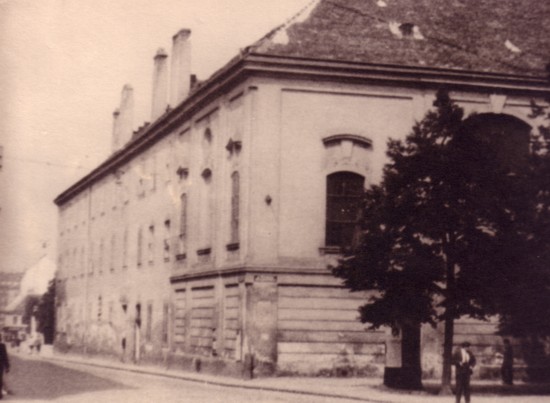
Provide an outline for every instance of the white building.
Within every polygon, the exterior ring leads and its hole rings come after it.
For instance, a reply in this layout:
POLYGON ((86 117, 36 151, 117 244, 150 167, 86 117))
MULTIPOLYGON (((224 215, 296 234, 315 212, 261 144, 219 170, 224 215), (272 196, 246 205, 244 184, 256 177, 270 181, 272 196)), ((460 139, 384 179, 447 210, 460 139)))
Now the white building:
MULTIPOLYGON (((213 371, 233 373, 253 366, 255 373, 328 373, 346 358, 359 374, 380 374, 385 362, 386 331, 369 331, 357 319, 357 308, 365 297, 347 292, 326 268, 349 241, 355 217, 357 193, 381 178, 387 138, 403 138, 431 106, 436 90, 446 84, 452 96, 468 113, 476 112, 495 122, 510 118, 515 123, 504 134, 530 123, 530 100, 548 90, 543 68, 550 44, 528 34, 520 23, 528 21, 531 32, 547 32, 550 25, 543 22, 550 11, 545 2, 481 0, 475 3, 435 0, 425 4, 406 0, 325 0, 316 2, 289 21, 243 51, 206 81, 192 84, 190 67, 190 32, 184 29, 175 35, 170 64, 164 50, 155 56, 152 122, 132 134, 132 89, 125 86, 120 107, 114 114, 113 154, 101 165, 61 194, 55 201, 59 207, 58 348, 117 355, 136 360, 162 361, 171 365, 200 365, 213 371)), ((424 371, 435 376, 440 370, 441 353, 437 330, 424 332, 424 371)), ((494 325, 465 322, 456 325, 457 341, 462 333, 479 339, 480 348, 494 344, 494 325)))

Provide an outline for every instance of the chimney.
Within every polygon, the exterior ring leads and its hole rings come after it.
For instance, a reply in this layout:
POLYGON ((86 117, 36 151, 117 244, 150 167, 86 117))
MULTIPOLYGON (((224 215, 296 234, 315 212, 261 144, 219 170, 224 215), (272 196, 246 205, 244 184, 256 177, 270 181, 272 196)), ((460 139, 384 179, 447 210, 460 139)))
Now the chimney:
POLYGON ((165 112, 168 102, 168 75, 167 54, 163 48, 159 48, 154 58, 153 84, 152 91, 152 100, 151 121, 154 121, 165 112))
POLYGON ((122 147, 131 139, 133 130, 132 128, 133 124, 133 108, 134 104, 133 97, 133 88, 129 84, 125 84, 122 90, 120 108, 120 114, 117 119, 119 131, 119 146, 122 147))
POLYGON ((170 93, 170 104, 172 108, 176 106, 187 97, 190 89, 191 61, 191 45, 188 39, 191 33, 190 29, 183 29, 173 36, 172 59, 170 93))
POLYGON ((113 112, 113 125, 112 146, 112 152, 116 152, 117 150, 121 148, 120 139, 120 123, 119 118, 120 112, 118 108, 113 112))

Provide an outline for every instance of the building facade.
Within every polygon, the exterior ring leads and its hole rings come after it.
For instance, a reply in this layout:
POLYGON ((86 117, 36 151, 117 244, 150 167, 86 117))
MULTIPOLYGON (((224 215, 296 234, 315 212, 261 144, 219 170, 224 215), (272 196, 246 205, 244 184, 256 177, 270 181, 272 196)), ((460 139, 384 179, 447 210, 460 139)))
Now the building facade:
MULTIPOLYGON (((190 31, 184 29, 174 36, 170 70, 166 51, 156 54, 153 83, 152 122, 132 133, 132 88, 124 87, 120 108, 114 112, 113 153, 106 161, 59 196, 59 252, 57 280, 57 348, 70 349, 176 366, 230 373, 251 371, 255 374, 325 374, 351 371, 356 374, 379 375, 387 363, 399 360, 394 337, 385 330, 375 331, 358 322, 357 308, 368 296, 348 292, 328 269, 351 239, 361 190, 381 179, 387 139, 404 137, 431 107, 436 91, 444 84, 460 107, 492 122, 513 121, 500 132, 505 135, 536 124, 529 118, 531 98, 540 99, 547 89, 542 58, 527 51, 537 47, 528 36, 505 40, 491 32, 467 49, 469 31, 461 29, 462 50, 440 39, 452 33, 448 10, 474 17, 475 12, 456 1, 449 9, 443 0, 428 9, 410 1, 323 1, 313 2, 297 16, 245 50, 206 81, 190 80, 190 31)), ((472 339, 489 364, 499 339, 494 335, 495 324, 464 320, 456 325, 456 340, 472 339)), ((441 331, 428 329, 423 332, 423 368, 427 375, 437 376, 441 368, 441 331)), ((499 24, 508 26, 517 10, 500 5, 499 24)), ((479 3, 485 8, 496 2, 486 0, 479 3)), ((515 6, 525 8, 525 3, 511 2, 515 6)))
POLYGON ((11 310, 9 306, 11 302, 15 299, 19 292, 23 273, 11 272, 0 273, 0 328, 6 332, 12 326, 21 326, 21 319, 22 315, 18 312, 16 313, 11 310))

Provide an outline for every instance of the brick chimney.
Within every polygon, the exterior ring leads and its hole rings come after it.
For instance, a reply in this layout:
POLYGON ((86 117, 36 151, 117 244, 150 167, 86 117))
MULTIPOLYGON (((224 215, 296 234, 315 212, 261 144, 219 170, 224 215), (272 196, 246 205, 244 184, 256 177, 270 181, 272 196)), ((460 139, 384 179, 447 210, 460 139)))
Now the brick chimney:
POLYGON ((152 94, 152 98, 151 121, 153 122, 165 112, 168 104, 168 69, 167 58, 168 56, 164 49, 159 48, 154 58, 154 64, 152 94))
POLYGON ((188 39, 191 33, 190 29, 183 29, 173 36, 171 73, 170 94, 170 106, 175 107, 188 96, 190 88, 191 64, 191 45, 188 39))
POLYGON ((133 110, 134 106, 133 93, 133 88, 129 84, 125 84, 122 90, 120 107, 119 109, 120 113, 117 120, 118 124, 119 140, 119 147, 122 147, 131 139, 133 131, 133 110))

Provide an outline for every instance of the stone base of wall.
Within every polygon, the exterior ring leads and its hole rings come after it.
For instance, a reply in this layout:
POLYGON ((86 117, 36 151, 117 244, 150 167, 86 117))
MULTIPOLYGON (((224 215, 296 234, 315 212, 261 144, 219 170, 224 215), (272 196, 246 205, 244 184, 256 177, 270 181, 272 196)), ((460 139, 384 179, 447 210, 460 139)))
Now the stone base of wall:
POLYGON ((167 357, 166 368, 174 370, 180 370, 188 372, 205 373, 246 379, 250 378, 250 371, 246 369, 244 363, 226 360, 219 358, 193 355, 169 353, 167 357))

